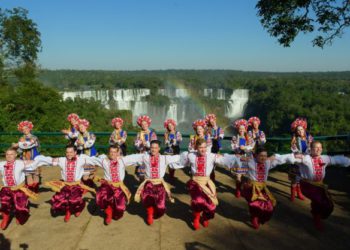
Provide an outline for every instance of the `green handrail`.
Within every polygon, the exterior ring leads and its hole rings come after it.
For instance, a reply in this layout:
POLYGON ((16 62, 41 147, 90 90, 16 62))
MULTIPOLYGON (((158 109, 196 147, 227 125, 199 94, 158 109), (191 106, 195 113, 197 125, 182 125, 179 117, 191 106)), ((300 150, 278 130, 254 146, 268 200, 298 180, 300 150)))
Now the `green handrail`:
MULTIPOLYGON (((314 136, 314 140, 325 141, 341 140, 342 141, 350 142, 350 134, 341 134, 343 135, 321 136, 314 136)), ((270 142, 278 143, 278 150, 281 146, 286 144, 286 142, 290 142, 291 137, 267 137, 267 141, 270 142)), ((37 131, 32 133, 39 137, 63 137, 64 134, 61 132, 47 132, 37 131)), ((50 144, 44 143, 39 146, 43 149, 60 149, 65 148, 66 144, 55 144, 54 143, 50 144)), ((23 134, 19 132, 14 132, 0 131, 0 136, 19 136, 23 134)), ((109 137, 112 132, 106 132, 92 132, 98 137, 109 137)), ((97 144, 94 146, 98 149, 105 149, 109 147, 107 143, 103 145, 97 144)), ((12 145, 9 143, 0 143, 0 148, 10 147, 12 145)), ((137 135, 137 132, 132 131, 128 131, 128 136, 133 137, 137 135)), ((229 149, 224 149, 220 152, 226 153, 230 153, 232 151, 229 149)), ((156 131, 160 138, 164 133, 164 131, 156 131)), ((182 134, 182 138, 189 138, 191 134, 182 134)), ((184 151, 187 150, 187 145, 183 145, 180 150, 184 151)), ((224 138, 225 141, 230 141, 231 137, 226 135, 224 138)), ((349 152, 349 147, 348 150, 339 152, 341 153, 349 152)), ((287 150, 282 151, 287 153, 287 150)))

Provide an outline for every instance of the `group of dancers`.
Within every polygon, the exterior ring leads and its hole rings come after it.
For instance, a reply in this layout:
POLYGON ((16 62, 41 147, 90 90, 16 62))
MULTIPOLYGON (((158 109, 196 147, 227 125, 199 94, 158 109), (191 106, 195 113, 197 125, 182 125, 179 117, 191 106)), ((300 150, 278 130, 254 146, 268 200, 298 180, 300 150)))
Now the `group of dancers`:
POLYGON ((176 128, 176 121, 168 118, 164 123, 165 132, 164 137, 165 150, 163 154, 160 153, 162 143, 158 140, 156 132, 150 128, 152 120, 148 115, 138 116, 137 123, 141 130, 137 134, 134 145, 138 153, 128 155, 126 143, 127 133, 123 128, 123 119, 119 117, 112 119, 111 124, 114 129, 110 137, 107 155, 98 155, 95 146, 96 136, 89 131, 89 121, 81 118, 76 114, 71 114, 67 117, 70 127, 61 131, 68 140, 64 157, 53 158, 39 154, 39 139, 31 133, 34 125, 29 121, 19 122, 18 130, 23 133, 22 137, 5 152, 5 161, 0 162, 0 172, 4 186, 0 186, 0 210, 2 217, 1 227, 4 231, 9 224, 11 215, 15 216, 17 224, 24 224, 29 218, 29 198, 37 200, 41 178, 40 166, 58 166, 61 170, 61 179, 42 183, 56 192, 51 199, 51 210, 53 214, 64 214, 64 221, 68 222, 72 215, 79 216, 85 207, 84 193, 91 192, 96 198, 96 205, 105 212, 104 224, 108 225, 114 220, 122 218, 127 205, 131 200, 132 194, 124 183, 125 169, 129 166, 136 166, 136 174, 140 183, 133 200, 143 203, 147 214, 146 223, 152 225, 154 220, 163 216, 166 210, 166 199, 174 202, 169 185, 163 180, 168 167, 171 180, 175 178, 175 170, 188 167, 192 176, 186 185, 191 197, 192 223, 194 229, 198 230, 201 226, 208 227, 209 221, 214 218, 216 208, 219 203, 216 192, 215 181, 215 167, 226 167, 232 171, 236 177, 236 186, 235 195, 238 199, 242 196, 247 200, 253 228, 257 229, 271 218, 276 202, 267 185, 268 172, 277 165, 290 164, 289 177, 291 181, 291 202, 297 197, 304 201, 304 195, 311 200, 311 210, 315 227, 319 230, 323 229, 322 219, 326 218, 333 212, 333 203, 323 181, 325 174, 325 168, 329 165, 350 166, 350 158, 343 156, 330 156, 322 155, 322 143, 313 140, 311 135, 307 131, 307 121, 298 117, 292 124, 291 154, 282 155, 276 154, 269 157, 265 147, 266 139, 264 132, 259 129, 260 121, 258 117, 252 117, 248 120, 240 119, 232 123, 238 133, 231 140, 232 154, 220 154, 225 131, 218 125, 215 114, 209 114, 204 118, 193 122, 194 135, 190 136, 188 151, 180 153, 181 134, 176 128), (104 175, 101 179, 96 174, 96 167, 102 168, 104 175), (19 152, 21 159, 16 159, 19 152))

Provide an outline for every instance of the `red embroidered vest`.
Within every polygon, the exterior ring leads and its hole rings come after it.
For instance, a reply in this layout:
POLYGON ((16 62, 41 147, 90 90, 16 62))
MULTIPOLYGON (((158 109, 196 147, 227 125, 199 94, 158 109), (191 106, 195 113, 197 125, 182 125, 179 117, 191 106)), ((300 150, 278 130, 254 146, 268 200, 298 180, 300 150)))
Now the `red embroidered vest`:
POLYGON ((322 181, 323 175, 323 166, 325 165, 321 157, 313 157, 312 159, 312 163, 315 176, 314 177, 314 181, 322 181))
POLYGON ((256 178, 258 182, 264 182, 265 180, 266 171, 266 167, 264 163, 256 163, 256 178))
POLYGON ((151 178, 154 179, 160 178, 159 175, 159 155, 155 156, 150 156, 150 162, 151 174, 151 178))
POLYGON ((111 159, 110 164, 110 170, 111 178, 112 182, 118 182, 120 181, 119 174, 119 165, 118 160, 112 161, 111 159))
POLYGON ((4 177, 7 184, 7 186, 15 186, 16 184, 16 182, 14 176, 14 172, 15 162, 7 162, 5 166, 4 167, 4 177))
POLYGON ((206 156, 197 156, 196 159, 196 164, 197 170, 195 176, 206 176, 206 156))
POLYGON ((73 182, 75 181, 75 177, 76 167, 77 160, 78 159, 74 158, 70 160, 67 159, 66 164, 66 181, 69 182, 73 182))

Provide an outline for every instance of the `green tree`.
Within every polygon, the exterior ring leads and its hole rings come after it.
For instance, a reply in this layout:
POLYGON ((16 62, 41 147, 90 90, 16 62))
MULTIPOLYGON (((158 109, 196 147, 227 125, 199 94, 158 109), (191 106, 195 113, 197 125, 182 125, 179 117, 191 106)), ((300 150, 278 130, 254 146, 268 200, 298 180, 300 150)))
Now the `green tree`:
POLYGON ((38 53, 41 49, 41 45, 40 32, 38 31, 36 23, 28 17, 28 11, 22 8, 16 8, 9 10, 4 10, 0 9, 0 80, 4 81, 7 77, 8 74, 16 76, 20 81, 24 78, 28 79, 29 78, 34 79, 35 77, 36 62, 38 53))
POLYGON ((350 24, 350 0, 287 0, 283 1, 279 0, 259 0, 256 6, 258 10, 258 15, 263 26, 270 34, 272 36, 277 38, 279 43, 284 46, 289 47, 300 32, 307 33, 316 33, 316 35, 312 42, 314 46, 318 46, 322 48, 327 44, 331 44, 336 37, 341 37, 344 31, 350 24))

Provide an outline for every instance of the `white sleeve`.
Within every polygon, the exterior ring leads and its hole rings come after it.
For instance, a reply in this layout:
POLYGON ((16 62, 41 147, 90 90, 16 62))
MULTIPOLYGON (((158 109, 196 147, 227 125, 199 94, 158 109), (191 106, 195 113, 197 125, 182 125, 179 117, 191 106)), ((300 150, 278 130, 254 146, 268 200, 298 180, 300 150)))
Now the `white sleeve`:
POLYGON ((4 166, 6 163, 7 162, 4 161, 0 162, 0 171, 3 171, 4 170, 4 166))
POLYGON ((107 158, 106 155, 101 155, 97 157, 96 156, 90 157, 90 160, 93 161, 94 164, 92 164, 99 167, 103 167, 103 160, 107 158))
POLYGON ((179 163, 180 163, 180 157, 181 159, 180 155, 165 155, 167 156, 163 156, 165 157, 166 165, 176 163, 174 164, 179 163))
POLYGON ((28 149, 32 148, 36 146, 36 143, 34 142, 29 142, 25 141, 23 142, 19 142, 18 144, 19 148, 24 149, 28 149))
POLYGON ((78 132, 74 132, 73 134, 73 132, 69 132, 67 135, 68 139, 74 139, 78 138, 78 132))
POLYGON ((219 158, 218 157, 216 158, 215 163, 222 165, 229 168, 233 168, 235 166, 241 166, 241 163, 240 158, 233 154, 223 154, 225 155, 219 158))
POLYGON ((350 158, 346 157, 342 155, 338 155, 334 156, 322 156, 323 161, 327 164, 325 165, 337 165, 345 167, 349 167, 350 165, 350 158))
POLYGON ((275 159, 271 161, 271 168, 273 168, 279 165, 288 164, 293 164, 297 162, 297 160, 294 156, 294 154, 286 154, 282 155, 278 154, 275 154, 275 159))
POLYGON ((84 160, 85 161, 85 165, 87 165, 94 166, 96 163, 96 159, 95 159, 92 157, 88 156, 84 154, 82 154, 78 157, 84 160))
POLYGON ((125 166, 137 165, 137 164, 141 165, 143 164, 143 160, 144 154, 130 154, 132 155, 128 155, 124 157, 122 157, 121 161, 123 162, 125 166))
POLYGON ((42 166, 52 166, 57 165, 57 161, 53 158, 48 156, 40 155, 36 157, 32 163, 25 165, 25 169, 28 170, 34 170, 39 167, 42 166))
POLYGON ((177 162, 169 164, 169 167, 172 169, 180 169, 186 167, 188 164, 188 154, 190 154, 186 151, 184 152, 179 155, 177 155, 179 158, 177 162))

